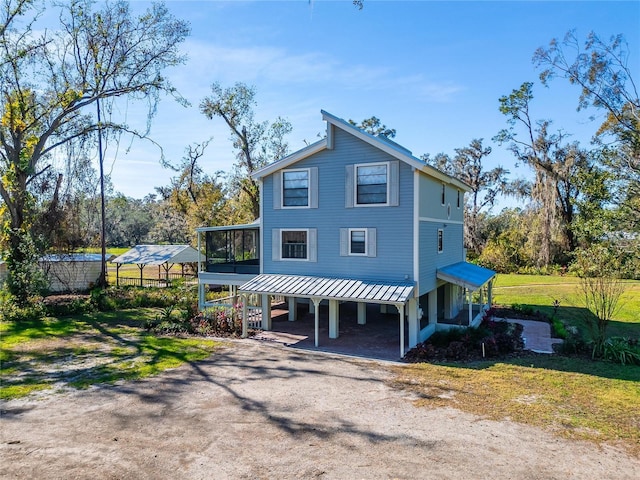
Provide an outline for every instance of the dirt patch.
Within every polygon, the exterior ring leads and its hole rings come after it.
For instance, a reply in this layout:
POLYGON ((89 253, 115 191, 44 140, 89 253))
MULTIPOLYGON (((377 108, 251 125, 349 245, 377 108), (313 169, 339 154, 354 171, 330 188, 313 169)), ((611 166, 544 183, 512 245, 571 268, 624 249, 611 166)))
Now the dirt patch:
POLYGON ((613 448, 559 438, 546 431, 509 422, 490 421, 449 408, 416 408, 411 394, 387 386, 391 376, 389 364, 300 351, 274 344, 243 340, 201 362, 186 365, 142 381, 1 403, 0 478, 100 478, 177 479, 365 478, 522 479, 583 478, 640 479, 640 460, 613 448))

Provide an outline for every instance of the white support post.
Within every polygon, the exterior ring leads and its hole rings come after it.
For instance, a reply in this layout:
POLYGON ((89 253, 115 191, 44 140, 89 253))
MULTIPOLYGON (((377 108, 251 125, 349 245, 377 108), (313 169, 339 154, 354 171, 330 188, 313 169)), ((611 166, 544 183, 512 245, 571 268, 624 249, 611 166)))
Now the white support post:
POLYGON ((399 304, 395 306, 398 308, 399 316, 400 339, 400 358, 403 358, 405 353, 404 326, 404 304, 399 304))
POLYGON ((261 295, 262 317, 261 322, 263 330, 267 331, 271 330, 272 326, 271 317, 271 304, 269 295, 265 294, 261 295))
POLYGON ((329 338, 333 339, 337 339, 339 336, 339 304, 337 300, 329 300, 329 338))
POLYGON ((407 304, 408 312, 408 325, 409 327, 408 332, 409 336, 408 340, 409 348, 415 347, 419 342, 419 326, 418 309, 417 302, 415 298, 411 298, 407 304))
POLYGON ((488 305, 490 309, 492 305, 492 291, 493 279, 489 282, 488 287, 488 305))
POLYGON ((297 320, 297 301, 296 297, 288 297, 288 320, 292 322, 297 320))
POLYGON ((358 302, 357 305, 357 323, 360 325, 365 325, 366 323, 366 314, 367 304, 363 302, 358 302))
POLYGON ((248 338, 248 307, 247 305, 248 297, 245 293, 241 295, 242 301, 242 338, 248 338))
POLYGON ((314 327, 315 343, 315 347, 319 347, 319 307, 322 299, 316 298, 311 298, 309 302, 313 304, 314 312, 314 327))
POLYGON ((480 290, 479 291, 479 301, 481 309, 484 307, 484 286, 481 286, 480 290))
POLYGON ((428 317, 429 323, 437 324, 437 315, 438 310, 437 299, 438 299, 437 292, 437 288, 432 290, 428 294, 428 317))
POLYGON ((468 325, 471 326, 473 318, 472 301, 473 292, 470 289, 468 292, 469 297, 468 298, 469 313, 468 316, 468 325))

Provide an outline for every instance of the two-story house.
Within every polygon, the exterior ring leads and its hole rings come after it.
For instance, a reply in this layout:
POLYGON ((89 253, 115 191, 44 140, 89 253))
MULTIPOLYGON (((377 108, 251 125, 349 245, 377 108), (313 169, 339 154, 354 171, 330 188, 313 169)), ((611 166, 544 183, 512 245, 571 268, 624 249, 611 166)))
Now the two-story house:
MULTIPOLYGON (((268 306, 271 295, 289 298, 290 319, 294 319, 297 302, 307 302, 315 315, 315 341, 318 346, 319 305, 325 301, 329 306, 329 339, 339 336, 339 303, 356 302, 358 323, 366 324, 366 304, 380 304, 382 309, 394 306, 399 313, 400 354, 424 340, 439 328, 448 328, 452 325, 472 325, 480 321, 482 305, 491 304, 491 283, 495 272, 465 262, 463 241, 464 195, 469 186, 414 157, 411 152, 385 137, 371 135, 322 110, 327 126, 325 138, 254 173, 252 177, 260 182, 261 206, 260 218, 255 224, 199 229, 199 248, 207 257, 200 269, 200 306, 205 309, 204 290, 207 284, 232 285, 245 300, 258 296, 268 306)), ((262 309, 262 329, 271 329, 270 308, 262 309)))

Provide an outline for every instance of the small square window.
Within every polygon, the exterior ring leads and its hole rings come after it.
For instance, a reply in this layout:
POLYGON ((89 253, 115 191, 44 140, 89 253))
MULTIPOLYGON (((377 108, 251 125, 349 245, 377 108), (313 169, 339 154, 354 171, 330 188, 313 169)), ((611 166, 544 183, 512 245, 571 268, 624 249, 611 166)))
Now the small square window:
POLYGON ((350 255, 366 255, 366 230, 350 230, 350 255))
POLYGON ((442 253, 443 251, 444 236, 443 233, 444 233, 443 229, 438 229, 437 236, 437 241, 438 253, 442 253))
POLYGON ((281 243, 282 249, 281 258, 286 259, 307 259, 307 231, 303 230, 301 231, 285 230, 281 232, 281 243))
POLYGON ((356 167, 356 205, 381 204, 387 204, 388 200, 388 166, 385 162, 381 164, 361 165, 356 167))
POLYGON ((283 207, 305 207, 309 206, 309 170, 293 170, 282 172, 282 203, 283 207))

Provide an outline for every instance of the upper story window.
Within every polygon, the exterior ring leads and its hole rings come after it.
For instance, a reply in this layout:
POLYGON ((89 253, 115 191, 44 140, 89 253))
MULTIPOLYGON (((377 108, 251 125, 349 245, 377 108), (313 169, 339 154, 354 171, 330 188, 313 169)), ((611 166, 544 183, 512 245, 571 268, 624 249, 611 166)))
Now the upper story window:
POLYGON ((281 255, 281 259, 296 259, 305 260, 308 258, 307 253, 308 251, 307 230, 281 230, 281 244, 282 248, 281 255))
POLYGON ((313 209, 318 208, 318 167, 313 167, 282 170, 272 175, 273 210, 282 209, 309 208, 313 209))
POLYGON ((442 186, 441 195, 441 203, 444 207, 446 199, 445 193, 446 195, 446 186, 443 182, 442 186))
POLYGON ((309 180, 310 174, 308 169, 304 169, 302 170, 287 170, 282 172, 282 203, 283 207, 309 207, 309 180))
POLYGON ((442 229, 438 229, 437 234, 437 243, 438 253, 442 253, 443 252, 444 242, 444 230, 442 229))
POLYGON ((460 190, 457 190, 457 208, 460 208, 461 206, 461 194, 460 190))
POLYGON ((380 204, 384 205, 388 203, 388 163, 380 163, 376 164, 356 165, 356 204, 361 205, 380 204))

